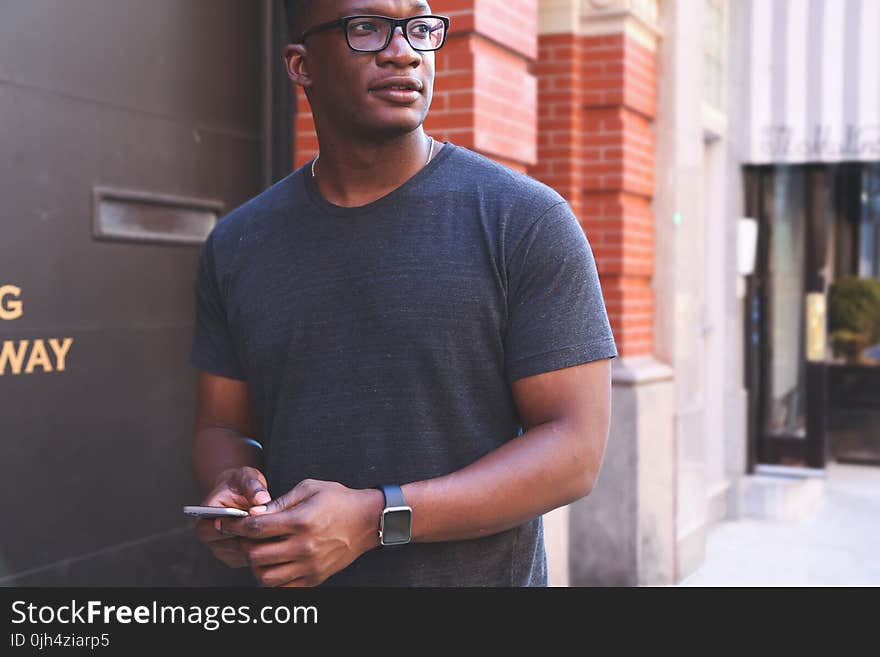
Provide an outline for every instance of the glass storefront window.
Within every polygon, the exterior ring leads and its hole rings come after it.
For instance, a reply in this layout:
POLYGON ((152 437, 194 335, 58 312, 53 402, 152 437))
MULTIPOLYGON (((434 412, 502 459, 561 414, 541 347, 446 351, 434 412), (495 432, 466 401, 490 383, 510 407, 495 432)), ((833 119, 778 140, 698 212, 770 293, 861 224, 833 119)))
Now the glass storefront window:
POLYGON ((765 187, 766 194, 765 205, 770 211, 769 275, 773 279, 768 291, 769 315, 771 322, 769 337, 772 357, 770 377, 770 395, 767 419, 767 432, 773 434, 803 437, 805 430, 805 402, 804 335, 803 324, 804 306, 806 237, 805 196, 805 171, 791 167, 780 167, 775 172, 772 184, 765 187))
POLYGON ((835 179, 837 186, 834 223, 834 278, 829 287, 829 325, 831 345, 831 362, 880 366, 880 299, 876 298, 880 291, 880 162, 862 165, 843 165, 837 168, 835 179))
POLYGON ((747 214, 761 218, 758 263, 750 286, 747 352, 750 395, 750 435, 757 462, 823 466, 830 454, 836 459, 880 462, 880 405, 877 401, 880 388, 880 162, 819 164, 750 167, 746 169, 747 214))

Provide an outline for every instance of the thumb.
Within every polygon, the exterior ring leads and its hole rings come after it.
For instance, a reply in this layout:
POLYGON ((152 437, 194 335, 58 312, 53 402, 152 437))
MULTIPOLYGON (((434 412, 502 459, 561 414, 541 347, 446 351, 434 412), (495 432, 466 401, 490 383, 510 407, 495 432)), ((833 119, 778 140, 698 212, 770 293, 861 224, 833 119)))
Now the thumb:
POLYGON ((265 504, 270 501, 271 497, 267 489, 265 477, 258 469, 250 467, 244 467, 239 469, 232 483, 233 488, 245 497, 250 505, 259 504, 265 504))
POLYGON ((315 494, 317 490, 312 480, 303 480, 292 489, 286 493, 272 500, 264 505, 251 507, 251 511, 255 513, 274 513, 289 509, 301 503, 315 494))

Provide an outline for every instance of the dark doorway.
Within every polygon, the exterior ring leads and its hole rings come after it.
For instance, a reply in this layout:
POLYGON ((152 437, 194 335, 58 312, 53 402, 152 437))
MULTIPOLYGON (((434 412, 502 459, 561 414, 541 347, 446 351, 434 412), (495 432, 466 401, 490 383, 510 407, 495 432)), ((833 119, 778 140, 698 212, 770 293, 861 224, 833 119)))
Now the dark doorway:
POLYGON ((0 4, 0 154, 3 238, 0 242, 0 399, 0 457, 5 473, 0 485, 8 526, 0 551, 0 585, 193 585, 243 582, 205 557, 179 507, 199 500, 188 469, 193 423, 195 371, 187 364, 193 319, 193 281, 201 240, 219 216, 248 199, 285 172, 282 159, 290 160, 287 96, 266 88, 278 75, 278 3, 231 0, 77 0, 32 0, 0 4))
POLYGON ((841 437, 846 432, 851 442, 856 434, 880 444, 875 428, 880 425, 880 417, 872 416, 880 395, 874 376, 878 371, 864 360, 858 373, 841 356, 840 294, 834 294, 845 276, 876 279, 878 270, 877 234, 880 223, 870 209, 880 204, 880 186, 873 182, 877 164, 848 164, 752 167, 745 170, 747 214, 760 220, 757 267, 749 282, 746 354, 748 386, 750 392, 749 471, 758 463, 824 468, 830 458, 842 457, 841 437))
POLYGON ((835 224, 833 233, 834 251, 833 268, 834 280, 829 287, 829 394, 830 398, 829 427, 832 455, 837 461, 880 465, 880 163, 842 165, 837 172, 835 224))

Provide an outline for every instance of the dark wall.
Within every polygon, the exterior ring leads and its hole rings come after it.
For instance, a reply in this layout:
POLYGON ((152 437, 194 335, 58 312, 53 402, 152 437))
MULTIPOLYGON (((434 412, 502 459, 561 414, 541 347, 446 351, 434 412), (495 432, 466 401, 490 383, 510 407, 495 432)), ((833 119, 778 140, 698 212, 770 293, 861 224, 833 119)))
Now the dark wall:
MULTIPOLYGON (((105 187, 223 202, 222 214, 260 191, 262 178, 262 3, 237 0, 15 0, 0 3, 0 344, 6 359, 0 358, 0 497, 5 525, 0 532, 0 585, 209 584, 228 582, 229 571, 217 567, 196 543, 179 507, 200 499, 190 477, 188 457, 193 425, 195 372, 187 361, 193 321, 193 282, 199 243, 97 239, 93 225, 93 188, 105 187), (63 371, 56 351, 65 349, 63 371)), ((156 226, 173 237, 177 226, 173 206, 156 226)))

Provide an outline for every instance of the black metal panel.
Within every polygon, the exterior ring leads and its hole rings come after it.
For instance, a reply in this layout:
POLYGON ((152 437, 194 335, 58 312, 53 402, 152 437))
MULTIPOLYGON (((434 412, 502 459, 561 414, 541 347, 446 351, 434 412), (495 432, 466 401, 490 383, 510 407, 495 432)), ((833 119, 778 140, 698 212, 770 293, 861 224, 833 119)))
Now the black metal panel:
POLYGON ((268 28, 270 42, 267 57, 268 81, 271 106, 269 120, 271 127, 269 139, 272 145, 270 150, 269 179, 265 181, 267 185, 276 182, 290 173, 294 157, 294 133, 293 129, 297 109, 295 87, 288 78, 282 50, 290 42, 286 20, 286 14, 282 2, 272 0, 271 5, 271 19, 268 28))
POLYGON ((147 587, 166 586, 255 586, 256 582, 249 569, 231 570, 215 559, 208 550, 192 538, 192 528, 184 527, 132 543, 117 545, 76 559, 56 562, 44 569, 22 572, 14 576, 0 579, 0 586, 104 586, 108 587, 129 586, 147 587))
POLYGON ((808 410, 807 415, 807 437, 803 457, 807 467, 820 469, 826 467, 830 457, 830 441, 828 433, 828 366, 823 363, 806 363, 806 386, 808 410))
POLYGON ((31 89, 41 89, 68 100, 78 99, 139 114, 165 118, 188 126, 236 134, 258 135, 262 110, 259 86, 261 77, 260 2, 253 0, 28 0, 2 3, 0 19, 0 79, 31 89))
MULTIPOLYGON (((0 381, 4 401, 14 410, 3 419, 2 461, 22 475, 14 484, 1 484, 10 500, 17 490, 22 502, 5 511, 17 528, 17 539, 4 546, 4 559, 11 572, 102 549, 107 545, 135 540, 183 524, 178 502, 196 497, 188 472, 188 452, 193 421, 192 409, 183 404, 193 398, 194 377, 186 363, 185 347, 190 331, 189 327, 157 327, 150 329, 123 328, 65 332, 73 341, 65 361, 65 372, 46 372, 40 367, 30 374, 5 374, 0 381), (53 540, 54 532, 62 532, 62 540, 53 540)), ((39 331, 16 331, 14 338, 5 331, 0 338, 33 341, 54 334, 46 329, 39 331)))
POLYGON ((262 138, 261 3, 236 0, 80 0, 73 2, 30 0, 0 5, 0 284, 20 287, 21 317, 0 321, 0 349, 7 349, 0 376, 0 460, 6 474, 0 481, 6 522, 17 531, 4 533, 0 548, 0 583, 195 583, 242 575, 196 568, 199 551, 179 506, 199 500, 188 465, 193 426, 195 375, 187 361, 193 318, 193 285, 198 246, 98 241, 92 233, 93 188, 112 187, 159 195, 221 200, 227 209, 235 207, 261 190, 262 138), (70 342, 62 372, 49 340, 70 342), (14 368, 10 355, 21 353, 24 361, 14 368))
POLYGON ((829 424, 833 456, 838 460, 863 463, 880 464, 880 366, 838 364, 829 367, 829 395, 830 417, 829 424))
MULTIPOLYGON (((812 166, 807 169, 807 200, 806 204, 807 232, 805 262, 805 294, 814 293, 826 294, 829 281, 829 242, 833 226, 832 217, 832 172, 826 166, 812 166)), ((807 405, 805 459, 808 468, 825 468, 830 458, 830 442, 828 434, 828 366, 823 360, 806 363, 806 383, 807 405)), ((805 317, 801 322, 806 323, 805 317)))
POLYGON ((260 139, 194 131, 192 127, 162 119, 5 85, 0 87, 0 178, 3 182, 3 222, 10 222, 0 248, 4 264, 3 276, 26 290, 28 311, 16 325, 26 327, 61 323, 97 327, 134 323, 150 325, 191 322, 192 289, 183 282, 192 278, 198 251, 193 248, 96 242, 92 233, 92 189, 99 185, 163 194, 220 199, 227 208, 235 207, 260 190, 260 139), (137 280, 139 287, 135 295, 128 283, 137 280))

